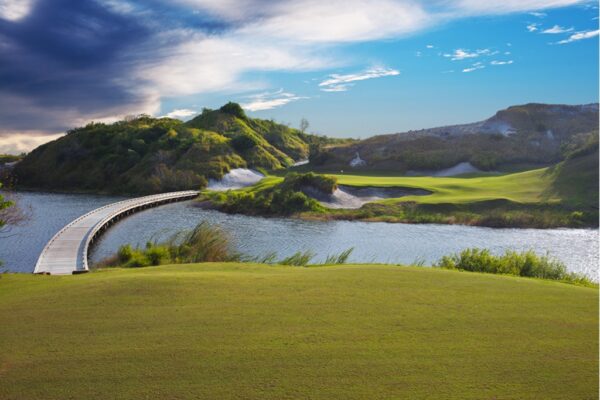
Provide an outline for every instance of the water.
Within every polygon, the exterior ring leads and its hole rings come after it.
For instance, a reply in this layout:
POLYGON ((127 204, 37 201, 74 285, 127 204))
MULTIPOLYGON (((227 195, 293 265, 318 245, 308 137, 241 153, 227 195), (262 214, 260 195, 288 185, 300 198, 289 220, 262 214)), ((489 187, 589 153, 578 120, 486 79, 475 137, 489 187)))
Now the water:
MULTIPOLYGON (((137 213, 119 222, 108 230, 91 252, 92 262, 96 262, 114 253, 121 244, 129 243, 142 246, 149 240, 165 238, 180 230, 193 227, 202 220, 217 223, 230 233, 237 250, 250 255, 263 255, 274 250, 282 257, 300 250, 311 250, 317 254, 316 260, 322 260, 329 254, 338 253, 350 247, 355 247, 350 262, 409 263, 422 260, 430 264, 442 256, 469 247, 486 247, 497 253, 507 249, 523 250, 533 249, 539 253, 547 252, 563 261, 571 271, 583 273, 596 280, 598 275, 598 230, 582 229, 498 229, 449 225, 418 225, 338 221, 326 222, 230 215, 195 207, 191 200, 162 206, 137 213)), ((11 229, 11 236, 0 238, 0 259, 4 261, 4 269, 19 272, 31 272, 38 256, 46 242, 64 225, 85 212, 120 199, 116 197, 38 193, 21 193, 20 203, 31 207, 32 217, 28 225, 11 229)))

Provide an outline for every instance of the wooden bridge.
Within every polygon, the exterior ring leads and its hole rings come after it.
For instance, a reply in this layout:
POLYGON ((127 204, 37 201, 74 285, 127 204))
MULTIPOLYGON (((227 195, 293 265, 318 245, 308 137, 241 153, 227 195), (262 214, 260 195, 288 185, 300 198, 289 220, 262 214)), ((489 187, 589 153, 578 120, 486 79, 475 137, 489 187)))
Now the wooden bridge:
POLYGON ((65 274, 72 274, 85 272, 89 271, 88 262, 88 252, 91 245, 108 227, 123 217, 144 209, 157 206, 162 204, 191 199, 198 195, 198 191, 181 191, 147 196, 125 200, 107 205, 94 210, 76 219, 61 229, 47 244, 42 251, 35 266, 34 273, 65 274))

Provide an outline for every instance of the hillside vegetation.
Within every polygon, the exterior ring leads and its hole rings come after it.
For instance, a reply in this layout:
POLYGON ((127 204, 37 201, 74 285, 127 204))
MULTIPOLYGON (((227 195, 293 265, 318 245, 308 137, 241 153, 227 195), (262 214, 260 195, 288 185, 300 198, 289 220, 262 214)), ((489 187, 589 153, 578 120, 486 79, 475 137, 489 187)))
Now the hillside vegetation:
POLYGON ((306 159, 312 147, 337 141, 328 138, 305 134, 295 129, 270 121, 248 118, 238 104, 229 103, 218 110, 204 110, 202 114, 186 123, 175 119, 140 116, 112 124, 94 123, 72 130, 65 136, 53 142, 40 146, 25 157, 14 169, 18 186, 39 189, 126 193, 152 193, 205 187, 208 179, 219 179, 231 169, 240 167, 261 168, 276 170, 290 166, 296 160, 306 159))
POLYGON ((7 399, 218 399, 352 399, 433 398, 456 399, 594 399, 598 392, 598 290, 539 280, 450 271, 441 269, 382 266, 343 266, 312 268, 214 263, 131 269, 115 269, 74 276, 38 276, 6 273, 0 280, 0 398, 7 399))
POLYGON ((327 210, 315 199, 308 194, 313 193, 332 194, 337 187, 337 179, 333 177, 311 173, 300 174, 294 173, 289 173, 283 178, 269 177, 264 179, 258 184, 248 188, 224 192, 216 192, 206 191, 201 194, 200 200, 211 207, 229 213, 238 213, 250 215, 277 216, 287 216, 304 212, 312 212, 323 213, 327 210))
POLYGON ((546 166, 564 160, 570 148, 579 146, 589 140, 590 136, 598 136, 598 104, 574 106, 534 104, 513 107, 500 111, 490 119, 477 123, 420 130, 388 135, 375 136, 350 145, 324 149, 313 157, 313 166, 322 170, 348 169, 350 162, 358 151, 367 164, 357 169, 362 170, 394 171, 401 174, 410 171, 433 171, 451 167, 462 162, 467 162, 484 171, 501 170, 520 170, 537 166, 546 166))

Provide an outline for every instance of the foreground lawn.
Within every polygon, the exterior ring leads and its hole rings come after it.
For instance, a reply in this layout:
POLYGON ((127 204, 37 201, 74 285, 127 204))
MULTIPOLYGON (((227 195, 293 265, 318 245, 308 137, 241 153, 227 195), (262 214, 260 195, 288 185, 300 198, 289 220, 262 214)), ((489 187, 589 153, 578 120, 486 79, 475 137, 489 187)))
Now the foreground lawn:
POLYGON ((598 290, 546 281, 421 268, 382 266, 345 266, 312 268, 282 267, 246 264, 203 264, 94 272, 76 276, 1 275, 0 282, 0 399, 424 399, 596 399, 598 392, 598 290))

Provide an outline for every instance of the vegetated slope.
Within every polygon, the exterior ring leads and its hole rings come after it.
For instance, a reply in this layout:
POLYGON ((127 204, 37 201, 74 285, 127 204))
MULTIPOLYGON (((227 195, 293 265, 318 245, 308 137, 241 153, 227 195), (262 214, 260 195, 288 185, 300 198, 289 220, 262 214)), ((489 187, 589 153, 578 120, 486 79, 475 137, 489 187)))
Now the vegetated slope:
POLYGON ((19 186, 55 190, 97 191, 119 193, 149 193, 198 188, 204 187, 210 178, 219 179, 231 169, 239 167, 278 169, 290 166, 294 161, 307 158, 312 146, 333 141, 327 138, 310 135, 277 123, 248 118, 238 104, 230 103, 217 110, 204 110, 202 114, 187 123, 174 119, 143 116, 112 124, 94 123, 70 131, 66 136, 37 148, 16 165, 14 172, 19 186))
POLYGON ((332 170, 342 168, 347 170, 357 151, 366 164, 358 169, 393 170, 402 173, 412 170, 438 170, 450 167, 462 162, 468 162, 485 171, 500 169, 513 170, 524 166, 554 164, 564 159, 564 148, 587 141, 587 136, 598 130, 598 104, 572 106, 562 105, 528 104, 513 107, 500 111, 493 117, 485 121, 472 124, 443 127, 373 137, 348 146, 335 147, 323 150, 312 158, 312 164, 317 168, 332 170))
POLYGON ((589 142, 580 147, 573 150, 568 153, 565 160, 549 170, 549 174, 551 178, 551 184, 546 193, 548 197, 555 196, 561 198, 563 203, 571 207, 586 210, 593 209, 598 210, 599 194, 599 151, 598 136, 596 132, 596 135, 591 137, 589 142))
POLYGON ((0 399, 166 399, 283 399, 386 399, 397 398, 492 399, 594 399, 598 392, 598 290, 538 280, 420 268, 385 266, 348 266, 313 268, 268 266, 251 264, 200 264, 93 272, 85 275, 63 277, 5 274, 0 281, 0 399))
POLYGON ((598 227, 598 144, 597 136, 586 145, 570 153, 565 160, 551 167, 504 175, 466 178, 408 177, 380 177, 353 175, 335 175, 340 184, 359 186, 396 186, 425 189, 432 194, 424 196, 410 196, 367 204, 358 210, 338 210, 332 216, 341 219, 356 219, 379 220, 394 222, 453 223, 497 227, 547 228, 556 227, 598 227))

